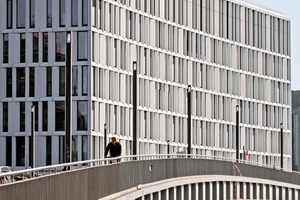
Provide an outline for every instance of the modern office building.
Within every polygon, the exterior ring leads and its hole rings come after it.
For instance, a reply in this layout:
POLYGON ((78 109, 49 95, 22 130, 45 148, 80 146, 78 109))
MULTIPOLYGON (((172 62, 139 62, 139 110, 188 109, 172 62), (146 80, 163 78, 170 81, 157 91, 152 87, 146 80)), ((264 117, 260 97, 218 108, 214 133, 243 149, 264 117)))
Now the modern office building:
POLYGON ((137 154, 165 154, 169 144, 171 153, 187 151, 187 86, 192 85, 192 153, 197 154, 235 158, 236 140, 236 106, 239 106, 240 119, 239 132, 240 154, 244 149, 248 151, 247 160, 280 167, 280 124, 283 123, 284 137, 284 167, 292 169, 291 94, 290 21, 283 14, 239 0, 0 0, 0 157, 0 165, 7 165, 17 169, 29 166, 29 152, 31 129, 31 105, 36 106, 36 166, 60 163, 64 162, 65 108, 65 79, 66 31, 72 31, 73 67, 72 72, 73 88, 72 120, 73 128, 73 161, 98 158, 102 158, 104 149, 104 124, 106 124, 108 136, 115 135, 121 143, 123 148, 122 155, 132 154, 133 100, 132 84, 133 61, 137 62, 138 83, 137 154))
POLYGON ((300 90, 296 91, 292 91, 292 141, 293 145, 292 150, 292 166, 293 170, 295 170, 300 171, 300 90))

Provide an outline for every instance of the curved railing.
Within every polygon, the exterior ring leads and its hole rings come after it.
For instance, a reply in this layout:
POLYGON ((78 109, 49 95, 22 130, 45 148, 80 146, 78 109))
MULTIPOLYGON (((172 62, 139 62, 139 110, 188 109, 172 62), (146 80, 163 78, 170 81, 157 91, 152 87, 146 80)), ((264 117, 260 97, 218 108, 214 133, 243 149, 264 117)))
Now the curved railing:
MULTIPOLYGON (((105 166, 115 164, 118 162, 129 162, 143 160, 147 160, 170 159, 184 158, 195 159, 203 159, 218 160, 232 162, 236 162, 236 159, 232 158, 214 156, 202 155, 177 154, 176 154, 151 154, 147 155, 140 155, 132 156, 134 155, 111 158, 90 160, 54 165, 41 167, 30 169, 16 171, 12 172, 8 172, 0 174, 0 185, 13 183, 17 181, 22 181, 55 174, 78 170, 92 167, 105 166)), ((262 167, 269 168, 286 171, 287 172, 300 174, 300 172, 293 171, 288 169, 275 168, 274 166, 270 165, 266 165, 259 163, 252 162, 245 160, 239 160, 239 163, 247 164, 262 167)))

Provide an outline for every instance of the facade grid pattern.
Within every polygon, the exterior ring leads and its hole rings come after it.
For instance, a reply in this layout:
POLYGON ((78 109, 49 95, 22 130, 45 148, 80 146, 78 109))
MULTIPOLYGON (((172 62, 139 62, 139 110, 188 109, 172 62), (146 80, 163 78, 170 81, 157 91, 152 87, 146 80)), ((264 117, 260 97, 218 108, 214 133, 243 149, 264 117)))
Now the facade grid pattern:
POLYGON ((228 0, 137 0, 133 1, 117 0, 51 0, 41 1, 7 0, 0 3, 1 18, 0 29, 0 56, 0 113, 0 141, 1 145, 0 164, 23 168, 28 161, 30 129, 30 108, 34 103, 39 109, 36 117, 37 123, 37 165, 54 164, 64 161, 64 137, 65 53, 65 30, 73 31, 73 148, 73 161, 103 157, 103 149, 104 123, 110 136, 116 135, 123 146, 123 154, 132 154, 132 63, 137 60, 138 80, 138 154, 167 153, 168 140, 172 153, 187 151, 187 85, 192 85, 192 153, 235 158, 235 109, 238 104, 240 108, 240 153, 247 149, 249 157, 243 159, 270 165, 280 166, 280 122, 284 125, 284 168, 292 168, 291 98, 290 21, 283 15, 251 4, 228 0), (18 140, 25 144, 23 149, 16 146, 18 140), (23 160, 20 167, 16 165, 18 159, 23 160), (21 152, 20 158, 16 158, 16 151, 21 152), (25 137, 24 142, 17 137, 25 137))

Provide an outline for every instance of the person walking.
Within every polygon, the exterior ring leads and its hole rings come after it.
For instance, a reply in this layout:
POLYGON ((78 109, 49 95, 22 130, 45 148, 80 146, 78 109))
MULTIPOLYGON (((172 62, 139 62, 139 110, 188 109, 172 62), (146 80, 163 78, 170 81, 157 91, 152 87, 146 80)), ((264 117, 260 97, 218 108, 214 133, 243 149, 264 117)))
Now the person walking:
MULTIPOLYGON (((110 151, 110 157, 116 157, 121 156, 121 154, 122 148, 120 143, 116 141, 116 137, 112 137, 111 140, 111 141, 107 146, 105 150, 105 158, 107 158, 108 151, 109 153, 110 151)), ((117 159, 117 162, 121 161, 119 160, 121 159, 117 159)))

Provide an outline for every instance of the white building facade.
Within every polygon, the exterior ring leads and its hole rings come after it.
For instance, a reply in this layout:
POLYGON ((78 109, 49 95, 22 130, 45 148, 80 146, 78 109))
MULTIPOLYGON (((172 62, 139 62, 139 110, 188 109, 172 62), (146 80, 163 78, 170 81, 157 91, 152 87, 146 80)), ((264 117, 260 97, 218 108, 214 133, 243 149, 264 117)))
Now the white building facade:
POLYGON ((103 158, 104 144, 104 124, 106 124, 109 137, 115 135, 122 145, 122 155, 132 154, 132 76, 133 62, 137 61, 138 83, 138 120, 137 127, 138 139, 137 150, 138 154, 165 154, 169 143, 171 153, 186 151, 187 145, 187 86, 192 85, 192 153, 197 154, 235 158, 236 112, 236 104, 240 109, 240 152, 248 151, 247 160, 280 167, 280 123, 283 123, 284 135, 284 168, 292 169, 291 97, 290 21, 282 14, 251 4, 236 0, 72 0, 2 0, 0 5, 0 165, 7 165, 17 169, 29 166, 30 124, 31 106, 36 105, 36 165, 40 166, 60 163, 64 162, 65 78, 66 31, 73 31, 73 78, 73 113, 72 118, 73 128, 73 161, 99 158, 103 158))

